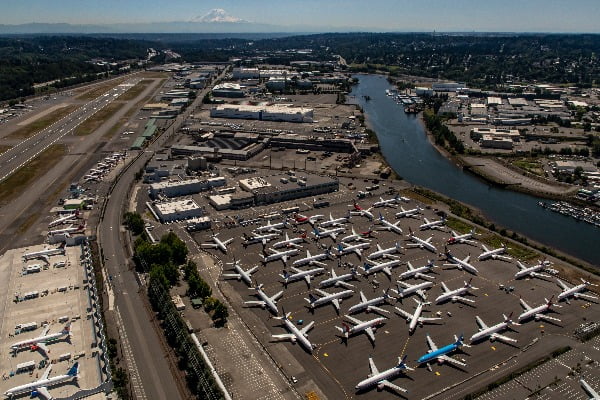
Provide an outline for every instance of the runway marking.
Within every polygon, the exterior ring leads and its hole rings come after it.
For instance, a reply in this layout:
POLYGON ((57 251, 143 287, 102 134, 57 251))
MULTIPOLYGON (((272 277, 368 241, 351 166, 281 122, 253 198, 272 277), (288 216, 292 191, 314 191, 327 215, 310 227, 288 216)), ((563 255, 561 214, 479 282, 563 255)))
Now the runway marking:
POLYGON ((129 376, 130 377, 133 389, 136 399, 147 399, 146 393, 142 384, 138 369, 127 335, 118 307, 116 307, 115 310, 117 323, 121 339, 121 345, 127 364, 129 376))

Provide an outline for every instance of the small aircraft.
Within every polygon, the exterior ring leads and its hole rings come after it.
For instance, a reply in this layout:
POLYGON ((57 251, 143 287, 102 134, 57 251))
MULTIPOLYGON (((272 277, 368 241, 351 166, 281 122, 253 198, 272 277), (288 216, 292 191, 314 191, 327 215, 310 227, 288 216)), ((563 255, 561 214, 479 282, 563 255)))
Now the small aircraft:
POLYGON ((263 246, 266 246, 268 242, 278 237, 279 237, 280 233, 272 233, 262 234, 252 233, 252 237, 244 234, 244 239, 245 239, 243 243, 244 247, 254 243, 262 243, 263 246))
POLYGON ((398 392, 407 393, 406 389, 391 383, 389 379, 393 378, 401 374, 406 370, 411 371, 415 370, 406 365, 405 362, 407 355, 402 360, 398 357, 398 364, 391 368, 381 372, 379 372, 372 358, 369 356, 369 361, 370 373, 368 378, 358 383, 355 388, 358 391, 363 391, 373 386, 377 386, 378 390, 383 390, 384 387, 398 392))
POLYGON ((294 219, 297 225, 298 224, 309 223, 310 225, 314 227, 314 224, 321 219, 324 218, 324 215, 317 214, 319 215, 306 216, 298 213, 295 214, 294 215, 294 219))
POLYGON ((350 212, 346 217, 342 217, 334 219, 331 213, 330 212, 329 220, 326 220, 319 224, 319 227, 324 228, 331 226, 339 226, 349 222, 350 216, 350 212))
POLYGON ((381 213, 379 215, 379 220, 381 225, 384 225, 380 227, 378 227, 378 230, 386 230, 400 234, 403 232, 399 225, 401 221, 395 222, 397 223, 392 223, 386 220, 385 219, 381 213))
POLYGON ((396 204, 400 202, 401 201, 399 197, 397 196, 395 197, 390 199, 386 199, 384 200, 381 196, 379 201, 375 202, 372 206, 376 208, 383 207, 388 207, 397 208, 396 204))
POLYGON ((447 244, 451 245, 452 244, 466 244, 475 245, 478 243, 474 240, 472 240, 474 237, 475 233, 475 229, 474 227, 471 231, 465 234, 457 234, 455 231, 451 230, 451 237, 447 240, 447 244))
POLYGON ((394 307, 396 310, 396 312, 406 318, 407 322, 409 325, 409 334, 412 335, 416 329, 417 325, 421 326, 425 323, 429 323, 435 321, 443 319, 439 317, 421 317, 422 312, 424 307, 430 304, 429 302, 423 302, 416 300, 417 306, 412 314, 407 312, 403 310, 398 307, 394 307))
POLYGON ((280 233, 281 229, 283 229, 287 228, 287 221, 283 221, 278 223, 272 223, 269 221, 267 221, 267 225, 261 226, 253 230, 257 233, 267 232, 280 233))
POLYGON ((391 254, 400 253, 403 251, 401 246, 397 241, 394 245, 394 246, 384 249, 378 244, 376 245, 377 249, 376 251, 366 256, 369 260, 376 259, 380 257, 387 257, 391 258, 396 257, 391 254))
POLYGON ((202 249, 203 248, 216 248, 222 251, 223 253, 227 253, 227 245, 235 239, 233 238, 228 239, 224 241, 219 240, 218 233, 211 236, 211 240, 215 243, 205 243, 201 244, 202 249))
POLYGON ((229 265, 233 265, 233 269, 238 273, 232 274, 222 274, 222 277, 227 278, 231 278, 236 279, 239 281, 244 281, 247 285, 252 286, 251 276, 260 266, 256 266, 247 270, 242 269, 241 265, 239 260, 232 263, 226 263, 229 265))
POLYGON ((508 256, 500 255, 505 253, 508 249, 504 244, 499 248, 489 250, 485 245, 481 245, 484 251, 478 256, 478 260, 482 261, 483 260, 490 258, 494 259, 499 259, 507 261, 510 261, 512 258, 508 256))
POLYGON ((396 260, 387 261, 383 263, 376 263, 372 261, 364 263, 362 268, 366 275, 374 274, 378 272, 384 272, 391 279, 392 272, 391 269, 395 267, 400 265, 403 261, 395 259, 396 260))
POLYGON ((72 381, 78 381, 79 363, 75 362, 68 370, 66 374, 62 375, 58 375, 50 378, 49 375, 54 364, 50 364, 40 379, 34 382, 14 387, 6 391, 4 394, 7 398, 12 398, 21 394, 30 393, 30 397, 40 396, 47 400, 53 399, 53 396, 49 393, 48 388, 54 386, 66 383, 72 381))
POLYGON ((302 234, 301 236, 292 238, 290 239, 287 233, 285 235, 285 240, 277 242, 272 245, 272 247, 276 249, 282 247, 294 247, 298 248, 300 243, 304 242, 306 238, 306 233, 302 234))
POLYGON ((401 206, 400 207, 401 211, 395 214, 396 218, 418 218, 418 215, 421 213, 422 209, 418 207, 412 209, 406 210, 401 206))
POLYGON ((366 334, 373 345, 375 344, 375 338, 374 333, 377 328, 385 323, 387 319, 386 317, 378 317, 368 321, 362 321, 356 318, 349 315, 344 316, 355 325, 350 328, 346 323, 342 322, 342 327, 336 326, 336 329, 340 331, 347 342, 349 336, 363 332, 366 334))
POLYGON ((302 347, 311 354, 315 346, 309 341, 307 333, 314 325, 314 320, 300 330, 296 326, 289 318, 291 313, 284 314, 284 316, 278 317, 280 316, 274 318, 280 319, 283 323, 285 327, 290 333, 286 334, 282 334, 272 335, 273 339, 289 340, 293 343, 299 342, 302 347))
POLYGON ((508 317, 503 314, 503 321, 495 325, 488 327, 479 316, 476 316, 476 320, 480 330, 471 336, 470 341, 472 343, 487 338, 491 341, 497 340, 502 341, 506 343, 516 343, 518 340, 496 333, 509 328, 512 325, 520 325, 511 321, 512 312, 508 317))
POLYGON ((600 400, 600 394, 593 389, 584 379, 580 379, 580 384, 583 389, 587 394, 589 396, 590 396, 589 400, 600 400))
POLYGON ((345 247, 340 243, 337 248, 338 252, 338 257, 342 257, 344 255, 354 252, 360 258, 362 258, 362 250, 370 247, 370 243, 366 242, 363 242, 352 245, 349 245, 345 247))
POLYGON ((437 249, 431 242, 434 236, 431 236, 427 239, 422 239, 414 235, 411 228, 409 226, 409 231, 408 240, 413 242, 406 245, 407 248, 418 248, 425 249, 437 254, 437 249))
POLYGON ((347 288, 352 288, 355 286, 346 282, 348 280, 354 280, 360 275, 355 268, 351 269, 351 272, 346 274, 340 275, 338 276, 332 267, 331 273, 331 277, 320 282, 319 285, 320 287, 337 286, 335 287, 341 286, 347 288))
POLYGON ((464 270, 471 273, 477 275, 478 271, 470 262, 470 254, 466 257, 464 259, 460 259, 451 254, 451 252, 445 246, 445 253, 446 257, 449 262, 442 265, 458 268, 460 270, 464 270))
POLYGON ((309 270, 302 270, 292 267, 293 274, 289 274, 285 269, 282 274, 279 275, 284 279, 284 284, 287 288, 287 284, 296 281, 304 279, 307 283, 310 288, 311 278, 312 276, 325 272, 324 268, 320 267, 309 270))
POLYGON ((518 320, 520 322, 527 319, 534 318, 536 321, 543 320, 550 322, 561 322, 561 320, 556 318, 545 315, 544 313, 550 310, 552 306, 556 306, 556 304, 552 302, 553 297, 549 300, 545 298, 545 303, 537 307, 533 308, 526 303, 523 299, 520 299, 520 302, 525 311, 519 315, 518 320))
POLYGON ((430 221, 426 218, 424 218, 424 223, 419 226, 420 230, 435 229, 443 231, 443 227, 446 221, 445 217, 439 220, 430 221))
POLYGON ((264 308, 268 308, 271 313, 278 316, 277 300, 283 295, 283 291, 281 291, 272 296, 268 296, 262 289, 264 284, 260 284, 250 289, 255 290, 255 294, 260 300, 245 301, 244 304, 249 305, 258 305, 264 308))
POLYGON ((266 249, 272 253, 270 254, 264 255, 260 254, 265 264, 271 261, 280 260, 286 265, 289 258, 298 254, 299 250, 297 248, 293 248, 288 250, 283 251, 279 251, 272 249, 266 249))
POLYGON ((330 250, 328 248, 324 253, 313 255, 311 255, 310 251, 306 250, 306 257, 296 260, 291 264, 295 267, 303 266, 307 264, 312 266, 313 265, 318 265, 324 267, 328 265, 320 260, 329 258, 330 254, 330 250))
POLYGON ((47 258, 54 255, 65 255, 65 243, 62 243, 59 247, 47 249, 39 251, 27 253, 22 256, 23 260, 26 261, 31 259, 42 258, 47 258))
POLYGON ((526 277, 535 278, 551 278, 551 276, 549 275, 537 272, 538 271, 543 270, 549 266, 549 262, 545 261, 541 262, 534 266, 528 267, 519 261, 517 261, 517 266, 519 267, 519 271, 514 275, 515 279, 526 277))
POLYGON ((354 210, 355 211, 350 211, 351 216, 352 215, 357 215, 365 217, 372 221, 374 218, 373 214, 372 214, 371 210, 373 207, 367 208, 369 209, 363 209, 355 200, 353 206, 354 210))
POLYGON ((349 235, 341 239, 341 242, 364 241, 366 242, 369 241, 366 237, 373 237, 371 236, 373 232, 371 228, 367 231, 359 233, 358 234, 355 230, 353 226, 352 229, 352 235, 349 235))
POLYGON ((591 295, 585 294, 579 292, 586 290, 588 285, 593 286, 597 286, 581 278, 582 284, 577 285, 570 288, 562 281, 559 279, 556 280, 563 290, 562 292, 558 294, 558 300, 564 300, 569 304, 569 298, 573 297, 577 299, 582 298, 590 300, 598 299, 598 297, 591 295))
POLYGON ((410 261, 407 261, 408 272, 407 270, 399 275, 400 280, 408 279, 412 277, 420 279, 426 279, 433 280, 436 278, 423 272, 429 272, 429 271, 433 272, 433 268, 437 268, 432 260, 428 260, 427 264, 421 267, 415 268, 412 265, 410 261))
POLYGON ((364 310, 367 312, 374 311, 380 314, 383 313, 389 313, 389 311, 376 306, 383 303, 387 303, 392 297, 388 295, 387 291, 383 291, 383 295, 369 300, 368 301, 361 290, 360 292, 360 303, 353 306, 348 309, 348 313, 351 314, 363 311, 364 310))
POLYGON ((62 331, 52 334, 48 334, 50 327, 49 325, 45 325, 44 329, 38 337, 31 339, 20 341, 11 345, 11 350, 15 353, 22 349, 28 348, 32 350, 32 351, 39 350, 45 358, 48 358, 48 349, 47 344, 61 339, 66 338, 70 339, 71 335, 70 326, 70 321, 62 331))
POLYGON ((415 285, 411 285, 407 283, 401 281, 397 281, 397 290, 391 289, 400 296, 400 299, 411 295, 415 293, 424 300, 426 299, 424 289, 428 289, 433 286, 433 282, 429 281, 422 282, 415 285))
POLYGON ((471 290, 479 290, 471 284, 472 278, 467 282, 465 281, 463 286, 453 290, 449 289, 444 282, 441 282, 443 293, 435 299, 435 303, 438 304, 450 300, 454 303, 458 301, 464 303, 474 303, 475 301, 462 295, 467 293, 471 290))
POLYGON ((449 344, 440 348, 437 347, 429 335, 430 334, 426 334, 427 343, 430 349, 426 354, 420 357, 417 361, 420 364, 426 363, 429 370, 431 371, 430 362, 436 360, 440 365, 444 362, 452 363, 461 367, 467 367, 466 363, 460 361, 447 355, 449 354, 465 345, 464 342, 464 336, 461 334, 458 338, 454 335, 455 342, 449 344))
POLYGON ((71 224, 69 227, 55 230, 51 230, 48 232, 48 236, 51 236, 63 234, 68 234, 66 235, 73 233, 81 232, 85 230, 85 226, 84 224, 80 224, 80 225, 76 227, 71 224))
POLYGON ((349 289, 345 290, 335 293, 328 293, 320 289, 314 289, 318 294, 323 296, 318 298, 309 293, 309 298, 304 299, 309 303, 309 307, 312 311, 317 307, 328 303, 332 303, 339 314, 340 308, 340 304, 343 298, 351 297, 354 293, 354 291, 349 289))
POLYGON ((62 217, 61 217, 53 221, 52 221, 48 224, 48 228, 51 228, 55 226, 72 222, 76 220, 78 215, 79 214, 73 214, 62 217))
POLYGON ((338 234, 345 232, 345 228, 340 226, 341 227, 336 227, 326 230, 320 230, 316 228, 313 229, 313 234, 316 238, 320 239, 330 236, 334 242, 336 239, 338 234))

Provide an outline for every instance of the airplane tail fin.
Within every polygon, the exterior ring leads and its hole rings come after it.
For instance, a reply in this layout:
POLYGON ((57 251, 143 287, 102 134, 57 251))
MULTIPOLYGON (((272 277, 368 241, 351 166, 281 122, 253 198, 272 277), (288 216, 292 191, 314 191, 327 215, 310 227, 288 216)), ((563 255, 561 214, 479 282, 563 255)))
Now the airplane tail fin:
POLYGON ((405 362, 407 358, 407 355, 406 355, 401 359, 402 358, 398 357, 398 367, 403 369, 407 367, 407 364, 406 366, 405 362))
POLYGON ((411 227, 409 225, 409 235, 412 236, 413 236, 413 232, 411 227))
POLYGON ((462 345, 462 344, 464 340, 464 334, 460 333, 462 334, 457 338, 456 343, 458 345, 462 345))
POLYGON ((316 301, 316 297, 311 293, 308 294, 309 299, 309 303, 311 303, 311 304, 315 302, 316 301))
POLYGON ((79 363, 77 362, 68 370, 67 375, 72 376, 77 376, 78 374, 79 367, 79 363))
POLYGON ((382 214, 381 213, 380 211, 379 213, 379 220, 382 221, 384 220, 384 218, 382 214))

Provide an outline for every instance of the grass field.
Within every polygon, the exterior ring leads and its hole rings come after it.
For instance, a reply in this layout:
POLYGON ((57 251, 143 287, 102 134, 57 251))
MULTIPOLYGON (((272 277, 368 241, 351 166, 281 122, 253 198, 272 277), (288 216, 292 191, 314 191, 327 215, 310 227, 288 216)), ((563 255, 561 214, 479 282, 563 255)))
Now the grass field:
POLYGON ((36 120, 31 123, 16 130, 7 136, 7 139, 25 139, 32 136, 38 132, 46 128, 57 121, 61 119, 75 110, 79 106, 75 105, 69 105, 36 120))
POLYGON ((113 102, 111 103, 95 113, 95 114, 86 120, 76 128, 74 132, 76 136, 83 136, 88 135, 92 133, 97 129, 108 119, 124 106, 124 104, 119 102, 113 102))
POLYGON ((453 217, 448 217, 446 221, 446 225, 451 229, 455 231, 460 234, 463 234, 467 233, 473 229, 473 226, 458 219, 453 217))
MULTIPOLYGON (((510 256, 520 260, 527 261, 534 259, 539 256, 537 252, 529 249, 520 245, 511 242, 507 244, 508 249, 507 252, 510 256)), ((479 238, 480 241, 488 246, 488 248, 498 248, 506 243, 506 239, 498 235, 494 234, 487 234, 479 238)))
POLYGON ((528 172, 532 173, 539 176, 545 176, 545 174, 542 165, 539 161, 532 159, 520 159, 512 162, 513 165, 528 172))
POLYGON ((12 200, 21 194, 27 187, 38 179, 60 161, 66 153, 66 149, 64 145, 54 144, 40 154, 2 182, 0 184, 0 205, 5 204, 12 200))
POLYGON ((124 82, 128 77, 122 77, 117 79, 101 83, 87 91, 81 94, 76 97, 77 100, 82 100, 87 101, 92 100, 105 93, 109 90, 124 82))
POLYGON ((134 86, 121 95, 118 99, 120 101, 129 101, 134 99, 144 91, 148 86, 155 81, 152 79, 144 79, 140 81, 134 86))

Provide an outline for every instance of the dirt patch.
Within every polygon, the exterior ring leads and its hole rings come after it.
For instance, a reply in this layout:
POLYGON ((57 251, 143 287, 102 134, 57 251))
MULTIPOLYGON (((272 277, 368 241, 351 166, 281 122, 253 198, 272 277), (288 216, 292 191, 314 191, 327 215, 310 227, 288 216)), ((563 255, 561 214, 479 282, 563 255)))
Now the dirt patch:
POLYGON ((84 136, 88 135, 92 133, 97 129, 107 120, 115 114, 119 109, 123 107, 123 103, 117 102, 113 102, 111 103, 95 113, 95 114, 86 120, 76 128, 74 132, 76 136, 84 136))
POLYGON ((61 108, 65 107, 69 105, 69 103, 63 103, 56 105, 36 114, 25 120, 18 123, 16 124, 19 126, 24 126, 29 124, 55 111, 61 108))

